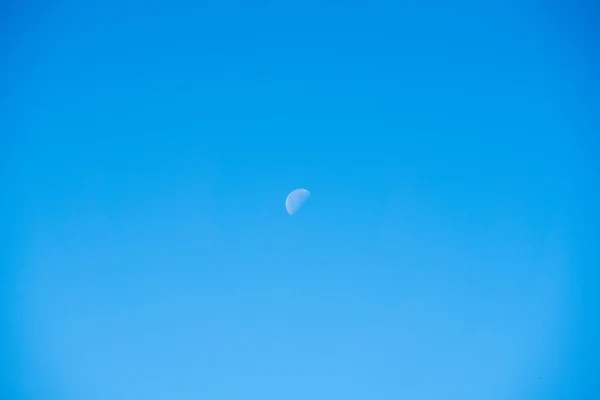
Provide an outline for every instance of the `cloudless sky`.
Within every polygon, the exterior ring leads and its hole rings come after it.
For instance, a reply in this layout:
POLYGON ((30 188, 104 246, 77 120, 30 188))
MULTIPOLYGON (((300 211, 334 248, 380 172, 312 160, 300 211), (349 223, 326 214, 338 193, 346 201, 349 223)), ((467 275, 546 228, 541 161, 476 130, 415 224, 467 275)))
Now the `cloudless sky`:
POLYGON ((2 264, 0 268, 0 398, 8 400, 205 399, 473 399, 600 399, 598 231, 599 170, 598 34, 592 18, 599 9, 579 2, 483 1, 168 1, 109 0, 4 5, 1 79, 2 264), (300 186, 313 193, 302 209, 292 217, 285 212, 285 195, 300 186))

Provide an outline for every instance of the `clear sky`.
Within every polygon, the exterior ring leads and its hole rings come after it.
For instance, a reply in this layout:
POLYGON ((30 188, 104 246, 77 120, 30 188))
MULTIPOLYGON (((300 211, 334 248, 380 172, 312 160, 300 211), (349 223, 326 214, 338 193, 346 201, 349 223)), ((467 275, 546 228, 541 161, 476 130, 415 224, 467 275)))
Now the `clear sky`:
POLYGON ((0 118, 2 249, 0 271, 0 398, 8 400, 411 399, 511 400, 598 399, 600 298, 598 294, 599 114, 596 8, 579 2, 485 1, 214 1, 68 1, 3 7, 0 118), (292 217, 285 212, 285 195, 300 186, 313 193, 301 210, 292 217))

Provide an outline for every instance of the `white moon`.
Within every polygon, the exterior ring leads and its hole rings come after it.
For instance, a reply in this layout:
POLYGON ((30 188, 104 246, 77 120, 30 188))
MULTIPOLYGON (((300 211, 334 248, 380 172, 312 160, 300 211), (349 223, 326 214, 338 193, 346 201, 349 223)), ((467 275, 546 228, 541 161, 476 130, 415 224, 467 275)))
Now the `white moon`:
POLYGON ((310 193, 308 190, 299 188, 301 189, 296 189, 289 193, 286 199, 285 205, 288 213, 292 215, 299 210, 310 195, 310 193))

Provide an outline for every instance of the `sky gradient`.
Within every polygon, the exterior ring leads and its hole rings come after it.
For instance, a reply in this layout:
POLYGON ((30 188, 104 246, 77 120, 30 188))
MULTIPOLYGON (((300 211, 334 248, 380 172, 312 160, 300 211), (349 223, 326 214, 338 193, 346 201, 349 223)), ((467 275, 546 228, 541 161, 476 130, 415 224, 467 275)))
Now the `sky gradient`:
POLYGON ((250 2, 209 2, 117 0, 3 5, 0 77, 0 149, 2 240, 0 275, 0 398, 9 400, 204 399, 345 399, 582 400, 599 398, 600 336, 599 212, 600 114, 597 7, 581 2, 488 1, 250 2), (298 186, 310 190, 311 196, 297 215, 286 214, 285 196, 298 186))

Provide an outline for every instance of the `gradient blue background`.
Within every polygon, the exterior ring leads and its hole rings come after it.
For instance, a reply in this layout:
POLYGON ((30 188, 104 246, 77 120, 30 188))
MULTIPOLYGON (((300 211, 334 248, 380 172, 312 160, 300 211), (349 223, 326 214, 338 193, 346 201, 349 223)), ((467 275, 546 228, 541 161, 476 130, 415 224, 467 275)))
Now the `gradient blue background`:
POLYGON ((204 399, 600 399, 598 231, 599 180, 598 9, 582 2, 472 1, 309 1, 205 2, 117 0, 11 4, 2 5, 1 119, 2 223, 0 345, 0 398, 9 400, 204 399), (290 218, 283 207, 287 193, 298 186, 313 192, 302 211, 290 218))

